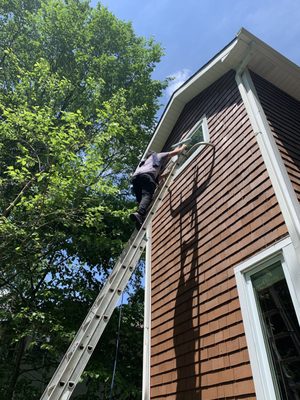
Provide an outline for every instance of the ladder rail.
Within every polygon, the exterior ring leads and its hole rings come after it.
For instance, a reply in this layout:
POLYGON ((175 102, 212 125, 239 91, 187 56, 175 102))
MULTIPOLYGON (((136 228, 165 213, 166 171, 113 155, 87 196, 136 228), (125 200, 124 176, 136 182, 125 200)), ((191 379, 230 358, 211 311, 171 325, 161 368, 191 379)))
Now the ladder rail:
MULTIPOLYGON (((114 294, 106 309, 105 310, 106 324, 99 324, 98 329, 93 330, 92 334, 85 346, 90 346, 92 352, 99 341, 100 338, 118 302, 122 292, 125 290, 127 283, 133 273, 134 269, 133 267, 128 267, 126 271, 126 275, 122 282, 120 286, 121 293, 114 293, 114 294)), ((70 382, 78 382, 83 371, 88 361, 82 357, 72 372, 70 376, 70 382)), ((134 260, 133 260, 132 264, 136 264, 140 258, 141 254, 140 255, 136 255, 134 260)))
MULTIPOLYGON (((107 280, 106 283, 99 294, 90 309, 87 316, 78 331, 56 371, 48 385, 48 391, 52 387, 60 384, 60 389, 71 379, 68 379, 68 370, 72 369, 72 367, 76 368, 76 365, 83 354, 76 354, 79 345, 83 351, 90 344, 85 344, 84 339, 89 338, 93 331, 94 330, 98 329, 102 321, 106 322, 109 318, 104 318, 108 306, 115 294, 118 293, 118 289, 111 292, 112 296, 108 296, 108 294, 113 285, 119 286, 126 273, 126 270, 130 270, 130 274, 129 279, 134 269, 132 266, 132 260, 128 258, 137 258, 137 263, 143 251, 146 243, 142 246, 136 247, 135 251, 129 254, 122 264, 129 263, 128 268, 120 268, 119 273, 115 275, 112 280, 107 280), (134 257, 138 253, 138 257, 134 257)), ((47 397, 43 397, 40 399, 55 399, 55 393, 60 390, 55 390, 47 397)), ((121 294, 119 291, 118 298, 119 298, 121 294)))
MULTIPOLYGON (((125 276, 122 282, 122 286, 120 286, 121 292, 119 293, 115 291, 107 306, 97 320, 97 324, 91 327, 89 334, 86 334, 84 339, 80 344, 82 351, 77 358, 73 358, 73 364, 67 366, 67 367, 61 376, 61 379, 64 383, 63 387, 56 386, 48 399, 56 399, 60 392, 65 396, 64 399, 68 399, 71 395, 75 387, 81 376, 83 371, 105 328, 117 304, 121 294, 124 289, 134 270, 133 266, 128 266, 125 276), (88 353, 84 353, 85 350, 88 353)), ((142 251, 140 254, 136 254, 132 261, 132 265, 137 263, 141 255, 142 251)))
POLYGON ((133 233, 122 252, 105 284, 100 292, 59 365, 43 394, 40 400, 67 400, 71 395, 91 355, 94 348, 99 340, 123 290, 124 290, 143 252, 146 245, 144 238, 147 226, 151 221, 155 213, 162 201, 165 193, 174 177, 176 168, 178 165, 178 157, 173 157, 170 162, 170 170, 152 204, 149 212, 140 230, 133 233), (111 296, 107 295, 111 292, 111 296))

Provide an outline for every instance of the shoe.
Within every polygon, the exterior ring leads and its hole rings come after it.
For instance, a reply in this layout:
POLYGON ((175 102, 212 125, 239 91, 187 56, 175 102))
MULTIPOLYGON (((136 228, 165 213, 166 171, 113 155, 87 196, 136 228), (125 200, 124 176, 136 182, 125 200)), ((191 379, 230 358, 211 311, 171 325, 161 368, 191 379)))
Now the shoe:
POLYGON ((144 218, 137 212, 130 214, 130 216, 129 216, 131 220, 135 222, 136 228, 139 230, 141 227, 144 221, 144 218))

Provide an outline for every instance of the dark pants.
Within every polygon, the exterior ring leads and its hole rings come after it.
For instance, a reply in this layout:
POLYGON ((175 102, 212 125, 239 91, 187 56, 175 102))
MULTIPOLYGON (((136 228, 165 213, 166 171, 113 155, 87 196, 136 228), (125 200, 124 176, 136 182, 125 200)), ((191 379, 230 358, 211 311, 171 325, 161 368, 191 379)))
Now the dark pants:
POLYGON ((132 180, 133 192, 139 205, 138 213, 143 216, 145 216, 148 208, 151 202, 157 185, 153 176, 149 174, 140 174, 133 177, 132 180))

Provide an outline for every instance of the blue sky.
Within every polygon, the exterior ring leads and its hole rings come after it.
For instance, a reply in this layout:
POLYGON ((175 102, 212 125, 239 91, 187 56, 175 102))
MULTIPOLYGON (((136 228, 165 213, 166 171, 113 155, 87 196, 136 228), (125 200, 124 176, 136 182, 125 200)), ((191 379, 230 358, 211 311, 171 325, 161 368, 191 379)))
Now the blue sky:
MULTIPOLYGON (((300 0, 155 0, 104 0, 100 2, 121 20, 131 21, 136 34, 147 38, 152 37, 165 48, 165 54, 152 77, 162 80, 168 76, 174 76, 175 80, 170 85, 161 101, 165 106, 174 88, 175 89, 233 39, 242 26, 297 64, 300 65, 300 0)), ((99 1, 91 0, 91 6, 95 5, 99 1)))

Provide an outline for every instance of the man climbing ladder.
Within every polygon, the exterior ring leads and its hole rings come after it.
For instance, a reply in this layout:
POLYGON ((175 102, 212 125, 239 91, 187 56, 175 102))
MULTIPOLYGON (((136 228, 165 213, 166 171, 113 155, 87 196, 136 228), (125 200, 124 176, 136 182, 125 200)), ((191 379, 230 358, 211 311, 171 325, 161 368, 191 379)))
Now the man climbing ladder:
POLYGON ((150 150, 146 155, 145 159, 142 160, 133 174, 132 181, 133 191, 139 204, 138 211, 130 215, 130 217, 136 224, 137 229, 140 229, 147 213, 148 208, 151 203, 154 193, 159 182, 160 176, 168 160, 174 156, 181 154, 187 146, 184 144, 169 152, 156 153, 150 150))

